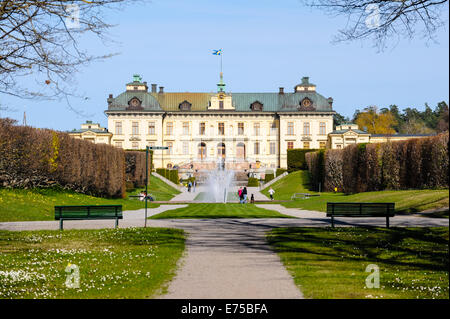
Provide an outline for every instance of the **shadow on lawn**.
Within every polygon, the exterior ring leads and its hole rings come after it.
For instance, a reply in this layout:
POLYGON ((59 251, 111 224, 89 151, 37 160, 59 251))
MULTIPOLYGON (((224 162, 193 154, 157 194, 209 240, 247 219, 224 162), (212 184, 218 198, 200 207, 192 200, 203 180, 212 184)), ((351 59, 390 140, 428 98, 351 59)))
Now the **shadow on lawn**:
MULTIPOLYGON (((400 228, 393 228, 389 229, 370 227, 360 227, 356 228, 338 228, 334 229, 328 228, 323 229, 309 228, 284 228, 275 230, 268 238, 270 242, 278 252, 285 252, 311 254, 311 259, 340 260, 362 261, 375 263, 380 262, 396 266, 407 266, 423 270, 448 271, 449 265, 448 248, 448 229, 436 229, 418 228, 414 229, 400 228)), ((305 260, 306 256, 295 255, 287 257, 291 260, 305 260)))

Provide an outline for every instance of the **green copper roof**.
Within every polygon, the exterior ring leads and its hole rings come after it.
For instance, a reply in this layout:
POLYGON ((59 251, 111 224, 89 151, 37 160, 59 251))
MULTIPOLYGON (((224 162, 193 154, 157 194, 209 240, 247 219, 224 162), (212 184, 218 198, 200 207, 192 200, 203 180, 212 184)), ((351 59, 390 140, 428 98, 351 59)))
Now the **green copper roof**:
POLYGON ((161 107, 157 99, 149 93, 144 91, 129 91, 121 94, 115 98, 113 98, 111 103, 108 108, 109 111, 121 111, 126 110, 129 106, 129 101, 134 98, 141 100, 141 105, 145 111, 162 111, 161 107))

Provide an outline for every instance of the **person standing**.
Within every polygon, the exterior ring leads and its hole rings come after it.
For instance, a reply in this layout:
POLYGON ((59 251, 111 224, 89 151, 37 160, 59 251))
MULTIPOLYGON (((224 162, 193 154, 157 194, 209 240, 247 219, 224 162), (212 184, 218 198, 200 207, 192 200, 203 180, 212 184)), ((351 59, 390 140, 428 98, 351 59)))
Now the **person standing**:
POLYGON ((192 191, 191 190, 192 185, 191 181, 189 181, 188 186, 188 192, 192 191))
POLYGON ((271 200, 274 200, 273 195, 275 192, 271 187, 268 192, 270 196, 271 200))
POLYGON ((243 201, 242 188, 242 186, 238 191, 238 195, 240 203, 241 205, 243 201))
POLYGON ((247 189, 248 188, 244 187, 242 192, 243 198, 243 202, 244 204, 247 203, 247 189))

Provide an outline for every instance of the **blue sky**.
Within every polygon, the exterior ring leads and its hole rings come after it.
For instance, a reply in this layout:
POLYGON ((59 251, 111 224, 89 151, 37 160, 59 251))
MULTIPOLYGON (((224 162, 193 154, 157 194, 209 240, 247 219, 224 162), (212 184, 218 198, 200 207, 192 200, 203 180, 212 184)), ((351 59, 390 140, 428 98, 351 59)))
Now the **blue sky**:
MULTIPOLYGON (((345 26, 346 19, 342 17, 331 17, 319 11, 306 8, 297 0, 272 1, 264 0, 235 1, 201 0, 196 1, 166 0, 154 0, 149 3, 136 5, 119 11, 108 11, 107 21, 116 25, 109 33, 116 42, 104 45, 98 40, 90 38, 82 39, 82 45, 95 54, 117 52, 121 54, 102 62, 96 62, 73 76, 74 84, 78 92, 87 96, 87 100, 71 99, 71 105, 83 115, 77 114, 70 110, 64 101, 38 101, 20 100, 6 96, 0 96, 0 105, 9 107, 12 111, 0 111, 0 116, 14 118, 21 122, 25 110, 29 125, 60 130, 69 130, 79 127, 82 122, 89 119, 107 126, 107 119, 103 112, 107 108, 106 99, 109 93, 119 95, 135 73, 141 74, 146 82, 165 86, 165 91, 211 92, 215 90, 219 71, 219 57, 212 55, 212 50, 223 48, 224 77, 229 92, 277 92, 279 87, 285 87, 285 92, 290 92, 303 76, 309 76, 311 82, 317 85, 317 91, 326 97, 334 97, 334 109, 341 114, 352 116, 355 110, 371 105, 382 107, 397 104, 400 108, 413 107, 423 110, 425 101, 434 108, 439 101, 448 101, 449 71, 449 55, 448 24, 436 35, 437 43, 427 43, 426 39, 402 40, 396 46, 379 53, 370 41, 335 44, 331 43, 338 30, 345 26)), ((30 79, 25 85, 33 85, 30 79)))

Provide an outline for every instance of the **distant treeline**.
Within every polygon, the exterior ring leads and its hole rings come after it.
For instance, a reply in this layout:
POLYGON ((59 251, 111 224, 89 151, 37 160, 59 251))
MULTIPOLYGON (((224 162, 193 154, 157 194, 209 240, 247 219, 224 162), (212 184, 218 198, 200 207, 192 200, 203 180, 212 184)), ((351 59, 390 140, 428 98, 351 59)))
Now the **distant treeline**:
POLYGON ((318 190, 320 184, 323 191, 334 191, 336 187, 339 192, 352 193, 371 191, 407 189, 448 188, 449 160, 448 145, 450 133, 446 132, 436 136, 402 141, 372 144, 355 144, 339 150, 323 150, 307 153, 305 157, 311 180, 311 185, 314 190, 318 190))
POLYGON ((449 130, 449 108, 446 102, 443 101, 438 103, 434 110, 426 103, 424 111, 420 111, 415 108, 406 108, 402 111, 395 105, 391 105, 387 108, 383 108, 379 109, 375 106, 366 107, 363 111, 356 110, 352 119, 343 116, 339 114, 335 114, 335 125, 338 125, 349 122, 357 123, 362 131, 365 127, 369 133, 378 134, 387 134, 396 132, 402 134, 425 134, 440 133, 449 130))
POLYGON ((38 129, 27 126, 17 126, 15 120, 7 119, 0 119, 0 187, 24 188, 47 187, 60 187, 91 195, 106 197, 125 197, 125 183, 129 182, 142 187, 145 183, 145 153, 139 152, 127 152, 109 145, 101 144, 94 144, 88 141, 72 138, 66 133, 45 129, 38 129))

